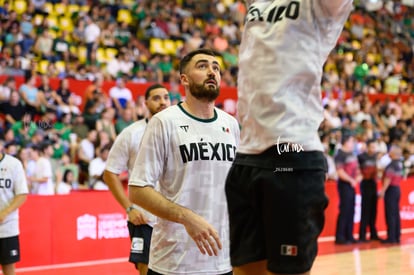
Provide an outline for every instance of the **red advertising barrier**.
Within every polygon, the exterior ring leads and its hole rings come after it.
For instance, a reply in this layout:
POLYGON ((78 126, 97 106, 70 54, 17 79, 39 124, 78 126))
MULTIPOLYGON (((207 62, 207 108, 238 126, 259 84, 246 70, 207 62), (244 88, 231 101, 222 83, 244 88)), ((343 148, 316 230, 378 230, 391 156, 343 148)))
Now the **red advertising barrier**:
MULTIPOLYGON (((236 87, 221 87, 219 96, 216 101, 216 103, 224 104, 224 109, 230 113, 235 115, 235 104, 237 100, 237 91, 236 87)), ((92 82, 72 79, 69 79, 69 84, 70 90, 78 96, 79 103, 81 110, 85 103, 84 100, 84 93, 87 87, 92 82)), ((131 91, 135 99, 140 95, 144 95, 146 88, 153 83, 147 83, 145 84, 129 82, 126 85, 131 91)), ((369 94, 368 97, 373 102, 378 100, 383 101, 387 99, 393 100, 397 95, 376 94, 369 94)), ((103 88, 104 92, 108 93, 109 89, 115 85, 115 81, 104 81, 103 88)), ((57 89, 59 86, 60 79, 56 78, 50 78, 50 85, 53 89, 57 89)), ((15 77, 17 86, 18 87, 24 82, 24 78, 20 76, 15 77)), ((406 101, 409 95, 399 95, 397 96, 402 98, 403 102, 406 101)), ((7 76, 5 75, 0 75, 0 83, 3 83, 7 76)), ((180 84, 179 88, 182 95, 184 95, 184 89, 180 84)), ((348 98, 352 96, 353 93, 347 92, 345 97, 348 98)), ((38 78, 38 84, 40 84, 40 78, 38 78)), ((169 88, 169 84, 165 84, 167 88, 169 88)))
POLYGON ((75 192, 68 195, 40 196, 30 195, 20 210, 20 222, 21 262, 16 266, 23 267, 85 261, 115 258, 127 257, 130 244, 125 212, 117 203, 109 191, 86 191, 84 192, 75 192))
MULTIPOLYGON (((84 99, 84 93, 86 89, 91 83, 90 81, 82 81, 73 79, 69 79, 69 84, 70 90, 74 93, 79 96, 79 103, 81 108, 85 104, 84 99)), ((216 101, 217 103, 226 104, 225 100, 232 100, 234 103, 237 99, 237 91, 235 87, 221 87, 219 96, 216 101)), ((128 82, 126 85, 131 91, 135 100, 139 96, 145 94, 145 90, 154 83, 147 83, 143 84, 139 83, 128 82)), ((103 88, 104 92, 108 94, 109 89, 115 85, 115 81, 105 81, 103 84, 103 88)), ((60 79, 56 78, 50 78, 50 85, 53 89, 57 89, 59 86, 60 79)), ((16 86, 18 87, 24 82, 24 78, 20 76, 15 77, 16 81, 16 86)), ((3 75, 0 75, 0 83, 3 83, 7 76, 3 75)), ((180 93, 184 96, 184 89, 180 84, 180 93)), ((40 78, 38 78, 37 83, 39 86, 40 82, 40 78)), ((169 88, 169 84, 165 84, 166 87, 169 88)))
MULTIPOLYGON (((56 264, 127 257, 129 252, 129 240, 127 228, 125 211, 119 206, 109 191, 86 191, 84 192, 76 192, 69 195, 43 196, 30 195, 27 201, 20 209, 21 247, 21 262, 16 266, 24 267, 56 264)), ((402 228, 414 228, 414 177, 403 182, 401 188, 401 210, 402 228)), ((327 182, 326 191, 330 201, 326 213, 326 224, 321 237, 334 237, 338 208, 338 196, 335 182, 327 182)), ((377 225, 379 231, 385 230, 384 208, 383 200, 379 200, 377 225)), ((358 194, 356 203, 355 234, 359 228, 360 198, 358 194)))

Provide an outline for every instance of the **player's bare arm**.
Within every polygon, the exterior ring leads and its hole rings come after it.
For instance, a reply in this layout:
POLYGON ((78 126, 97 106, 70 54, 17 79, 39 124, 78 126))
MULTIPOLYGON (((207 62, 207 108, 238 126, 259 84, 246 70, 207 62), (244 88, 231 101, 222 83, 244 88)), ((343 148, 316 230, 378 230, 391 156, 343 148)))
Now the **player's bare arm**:
POLYGON ((107 170, 104 171, 103 179, 118 202, 126 211, 127 209, 128 220, 135 225, 140 225, 148 223, 148 219, 142 212, 137 209, 133 207, 133 203, 129 199, 125 193, 122 184, 119 179, 119 175, 111 172, 107 170))
POLYGON ((209 224, 206 220, 189 209, 181 206, 170 201, 150 186, 143 187, 133 186, 129 186, 129 194, 131 201, 137 204, 159 217, 170 221, 182 224, 186 229, 187 232, 194 241, 202 254, 208 254, 209 256, 218 255, 218 251, 222 248, 222 245, 217 232, 214 227, 209 224))
POLYGON ((27 198, 27 194, 18 194, 20 195, 16 195, 9 205, 5 208, 0 210, 0 223, 11 213, 17 209, 25 202, 27 198))

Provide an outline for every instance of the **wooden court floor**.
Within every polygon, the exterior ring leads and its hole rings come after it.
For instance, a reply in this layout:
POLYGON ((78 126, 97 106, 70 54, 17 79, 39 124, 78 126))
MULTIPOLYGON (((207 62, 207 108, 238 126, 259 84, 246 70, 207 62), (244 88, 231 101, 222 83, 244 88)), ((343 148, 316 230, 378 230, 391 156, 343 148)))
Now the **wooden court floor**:
MULTIPOLYGON (((402 236, 400 245, 384 245, 377 241, 362 244, 344 245, 335 245, 332 238, 321 239, 319 243, 319 252, 312 271, 311 275, 405 275, 414 274, 414 230, 404 230, 402 236)), ((17 269, 17 275, 125 275, 138 275, 139 273, 128 263, 126 258, 115 259, 99 261, 74 263, 26 268, 21 268, 17 269)))

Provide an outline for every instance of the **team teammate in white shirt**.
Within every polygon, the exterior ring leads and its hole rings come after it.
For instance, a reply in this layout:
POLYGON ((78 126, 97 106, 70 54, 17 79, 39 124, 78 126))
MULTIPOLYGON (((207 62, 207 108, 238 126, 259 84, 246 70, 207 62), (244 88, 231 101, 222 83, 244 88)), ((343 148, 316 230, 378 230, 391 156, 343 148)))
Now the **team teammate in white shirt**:
POLYGON ((0 263, 2 267, 3 274, 8 275, 15 275, 15 263, 20 260, 19 227, 19 217, 18 208, 25 202, 28 192, 28 187, 23 166, 21 162, 17 159, 0 151, 0 263))
POLYGON ((317 252, 317 239, 324 225, 324 209, 327 204, 324 188, 326 166, 321 142, 317 130, 323 119, 323 110, 321 100, 321 79, 323 66, 330 52, 334 47, 352 8, 352 0, 304 0, 300 1, 284 0, 271 1, 267 0, 255 1, 247 1, 248 9, 239 54, 238 93, 238 113, 241 125, 241 141, 236 158, 226 183, 226 191, 230 217, 231 259, 235 275, 288 274, 309 274, 317 252))
POLYGON ((155 221, 155 217, 131 202, 125 193, 121 182, 119 178, 119 174, 127 170, 131 174, 134 162, 139 149, 142 137, 148 122, 154 114, 170 106, 170 99, 168 91, 165 87, 159 84, 153 84, 147 88, 145 95, 145 103, 149 113, 148 118, 140 120, 127 127, 119 134, 114 143, 109 154, 106 164, 106 168, 104 172, 104 180, 119 203, 127 212, 128 218, 128 227, 132 241, 129 261, 135 264, 141 274, 147 274, 149 255, 149 248, 151 239, 152 227, 155 221))
POLYGON ((130 198, 141 206, 159 217, 153 229, 148 275, 161 274, 165 275, 180 274, 231 274, 232 270, 228 250, 229 245, 227 205, 224 190, 225 179, 234 157, 239 137, 239 127, 235 118, 213 106, 218 94, 221 79, 219 61, 215 52, 204 49, 199 49, 188 54, 180 62, 180 80, 185 89, 186 97, 185 101, 156 114, 150 121, 144 134, 132 174, 129 180, 130 198), (156 182, 159 192, 153 189, 156 182))

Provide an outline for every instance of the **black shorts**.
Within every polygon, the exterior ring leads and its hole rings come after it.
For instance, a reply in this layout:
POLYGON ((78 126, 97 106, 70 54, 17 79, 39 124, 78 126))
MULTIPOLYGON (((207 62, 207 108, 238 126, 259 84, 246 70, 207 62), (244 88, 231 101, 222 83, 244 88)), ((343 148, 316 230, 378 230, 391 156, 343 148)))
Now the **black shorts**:
POLYGON ((311 269, 314 260, 317 254, 317 239, 324 227, 324 211, 328 203, 324 187, 327 168, 326 160, 322 152, 316 151, 295 153, 278 153, 276 149, 273 147, 258 155, 237 154, 226 181, 226 192, 230 221, 230 251, 232 266, 238 266, 258 261, 267 260, 267 267, 269 271, 276 273, 303 273, 311 269))
POLYGON ((130 262, 135 264, 140 263, 148 264, 149 260, 149 252, 151 240, 152 231, 152 227, 146 224, 137 226, 132 223, 128 221, 128 228, 130 236, 131 241, 131 245, 129 261, 130 262))
POLYGON ((0 264, 3 265, 12 264, 17 262, 20 261, 20 251, 19 236, 12 236, 14 237, 0 238, 0 264))

